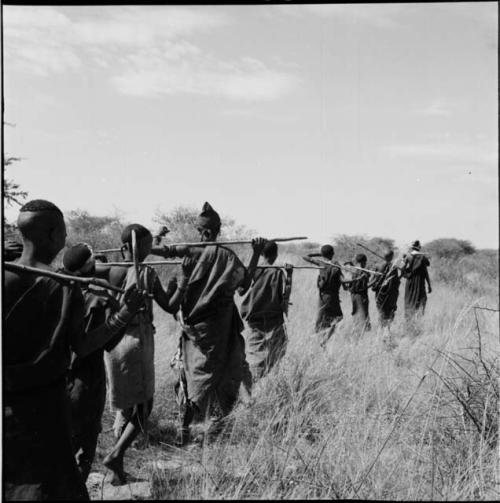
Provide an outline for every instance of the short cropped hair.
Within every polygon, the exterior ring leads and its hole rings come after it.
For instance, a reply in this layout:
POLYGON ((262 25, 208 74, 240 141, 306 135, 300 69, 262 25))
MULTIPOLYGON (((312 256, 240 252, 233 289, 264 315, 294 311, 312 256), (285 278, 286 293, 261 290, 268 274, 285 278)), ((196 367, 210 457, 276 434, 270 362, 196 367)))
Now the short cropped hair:
POLYGON ((366 262, 367 260, 366 254, 360 253, 355 256, 355 258, 356 262, 360 263, 362 262, 366 262))
POLYGON ((267 241, 264 246, 263 249, 262 254, 265 258, 269 258, 277 255, 278 251, 278 245, 273 241, 267 241))
POLYGON ((20 208, 20 212, 34 212, 49 211, 58 213, 62 216, 62 211, 53 203, 49 201, 41 199, 36 199, 27 202, 20 208))
POLYGON ((334 250, 333 246, 326 244, 328 245, 323 245, 320 250, 323 257, 326 257, 334 254, 334 250))
POLYGON ((92 254, 92 249, 85 243, 79 243, 68 248, 67 248, 63 256, 63 265, 65 269, 71 272, 77 271, 85 265, 87 261, 91 258, 92 254))

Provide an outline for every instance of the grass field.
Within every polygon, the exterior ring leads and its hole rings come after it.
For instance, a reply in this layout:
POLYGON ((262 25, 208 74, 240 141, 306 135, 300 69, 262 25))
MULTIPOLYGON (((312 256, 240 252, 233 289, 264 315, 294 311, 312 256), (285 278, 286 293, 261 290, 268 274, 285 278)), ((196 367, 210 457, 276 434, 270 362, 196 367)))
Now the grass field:
MULTIPOLYGON (((130 450, 125 459, 127 472, 151 481, 152 497, 164 499, 207 498, 338 498, 455 500, 460 499, 500 499, 498 426, 499 420, 499 361, 500 349, 498 312, 474 310, 474 305, 498 309, 498 257, 475 254, 457 263, 433 262, 430 271, 433 287, 418 335, 408 333, 403 317, 404 280, 401 285, 398 311, 393 328, 393 343, 390 347, 381 338, 372 292, 370 309, 373 329, 360 336, 353 334, 348 293, 341 293, 344 320, 323 351, 312 330, 316 311, 317 295, 315 271, 295 271, 288 325, 289 344, 286 356, 277 367, 254 388, 252 406, 239 404, 229 418, 223 434, 210 443, 181 450, 172 446, 178 422, 172 386, 175 377, 169 365, 177 344, 178 328, 172 317, 156 308, 156 391, 149 445, 130 450), (184 461, 184 466, 169 463, 172 459, 184 461)), ((104 450, 112 444, 111 417, 107 411, 100 446, 104 450)), ((93 467, 101 471, 100 456, 93 467)), ((297 263, 297 257, 289 256, 286 260, 297 263)))

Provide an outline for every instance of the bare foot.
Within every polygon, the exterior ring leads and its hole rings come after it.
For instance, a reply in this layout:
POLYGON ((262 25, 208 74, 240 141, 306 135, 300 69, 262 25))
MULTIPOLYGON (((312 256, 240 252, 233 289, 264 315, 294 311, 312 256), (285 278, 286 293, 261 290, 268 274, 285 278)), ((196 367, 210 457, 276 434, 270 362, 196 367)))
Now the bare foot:
POLYGON ((123 468, 123 458, 113 456, 113 453, 111 453, 105 457, 102 464, 112 472, 112 477, 110 481, 111 485, 115 486, 127 484, 126 475, 123 468))

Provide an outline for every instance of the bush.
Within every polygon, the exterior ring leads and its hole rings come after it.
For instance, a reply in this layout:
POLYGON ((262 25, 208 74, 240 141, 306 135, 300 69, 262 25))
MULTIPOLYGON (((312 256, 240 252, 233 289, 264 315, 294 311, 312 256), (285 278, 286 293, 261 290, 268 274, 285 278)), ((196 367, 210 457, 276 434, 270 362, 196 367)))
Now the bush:
POLYGON ((78 209, 69 212, 65 216, 68 236, 67 241, 68 245, 73 245, 79 242, 86 242, 91 245, 94 249, 112 248, 119 247, 121 240, 121 234, 122 230, 128 223, 122 221, 119 216, 98 216, 90 215, 87 211, 78 209))
MULTIPOLYGON (((177 206, 168 213, 157 211, 153 220, 161 226, 165 225, 170 230, 165 239, 165 245, 169 242, 186 242, 199 241, 199 234, 197 230, 197 219, 200 211, 194 207, 184 206, 177 206)), ((257 234, 252 230, 243 225, 238 225, 233 218, 226 216, 221 216, 222 227, 221 228, 220 240, 229 240, 250 239, 257 234)))
POLYGON ((317 242, 311 241, 298 241, 294 242, 278 243, 279 254, 290 254, 300 256, 306 255, 306 254, 318 251, 320 250, 321 244, 317 242))
POLYGON ((393 240, 389 238, 375 237, 368 238, 367 236, 355 235, 351 236, 343 234, 340 234, 333 237, 334 243, 335 253, 337 260, 344 261, 351 260, 357 253, 364 253, 367 257, 369 263, 377 262, 379 259, 373 254, 359 246, 358 243, 362 244, 377 254, 381 256, 389 249, 397 251, 397 249, 393 240))
POLYGON ((424 245, 424 251, 432 256, 440 258, 452 258, 454 259, 475 253, 476 249, 469 241, 452 238, 441 238, 432 241, 424 245))
POLYGON ((472 296, 481 296, 493 291, 498 285, 498 277, 499 273, 498 262, 498 251, 486 251, 480 250, 471 255, 462 256, 461 258, 436 258, 431 260, 431 267, 429 271, 432 280, 452 286, 456 289, 465 289, 470 292, 472 296))

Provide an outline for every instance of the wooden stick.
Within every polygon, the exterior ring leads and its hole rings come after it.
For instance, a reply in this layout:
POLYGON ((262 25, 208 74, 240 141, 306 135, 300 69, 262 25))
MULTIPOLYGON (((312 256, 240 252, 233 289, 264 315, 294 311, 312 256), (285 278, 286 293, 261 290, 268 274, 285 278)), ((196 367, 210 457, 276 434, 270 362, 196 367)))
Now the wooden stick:
MULTIPOLYGON (((203 247, 207 246, 216 245, 222 246, 224 245, 247 244, 251 244, 253 240, 234 240, 232 241, 226 241, 204 242, 197 242, 175 243, 168 243, 164 246, 175 246, 198 247, 203 247)), ((283 238, 276 238, 268 239, 268 241, 283 242, 293 241, 298 240, 304 240, 309 239, 306 237, 287 237, 283 238)), ((120 252, 122 248, 114 248, 110 249, 99 250, 95 251, 96 254, 103 253, 101 254, 107 253, 120 252)))
MULTIPOLYGON (((170 265, 178 265, 182 264, 182 260, 160 260, 158 261, 150 261, 140 262, 137 264, 141 266, 170 265)), ((98 265, 107 266, 121 266, 126 267, 133 266, 135 262, 126 261, 122 262, 109 262, 98 265)))
POLYGON ((121 250, 121 248, 111 248, 113 249, 108 249, 98 250, 93 253, 97 254, 102 254, 109 253, 120 252, 121 250))
POLYGON ((366 246, 360 243, 355 243, 359 246, 370 252, 374 255, 383 260, 385 260, 385 258, 372 250, 366 246))
POLYGON ((353 268, 359 270, 373 274, 382 276, 385 274, 375 271, 374 271, 356 266, 342 266, 338 264, 333 263, 330 261, 323 258, 316 258, 313 260, 317 260, 324 263, 338 268, 347 270, 348 271, 353 268))
POLYGON ((132 229, 131 234, 132 253, 133 257, 133 264, 135 269, 136 279, 136 285, 139 292, 142 288, 142 282, 140 276, 140 271, 138 253, 138 247, 137 242, 136 231, 132 229))
MULTIPOLYGON (((274 268, 283 269, 286 267, 283 265, 258 265, 257 268, 263 269, 274 268)), ((324 267, 318 266, 298 266, 292 265, 293 269, 324 269, 324 267)))
MULTIPOLYGON (((182 264, 182 260, 160 260, 158 261, 147 261, 138 263, 139 266, 149 266, 172 265, 178 265, 182 264)), ((126 261, 122 262, 110 262, 102 264, 104 266, 118 266, 129 267, 134 265, 134 262, 126 261)), ((285 265, 257 265, 257 268, 263 269, 272 268, 277 268, 281 269, 285 268, 285 265)), ((324 269, 320 266, 297 266, 293 265, 292 267, 295 269, 324 269)))
POLYGON ((95 278, 86 278, 68 275, 24 265, 11 262, 3 262, 3 266, 6 270, 10 270, 16 272, 22 272, 34 274, 51 278, 61 282, 67 282, 71 284, 78 283, 86 285, 96 285, 116 292, 123 293, 126 291, 110 284, 103 279, 95 278))
MULTIPOLYGON (((197 247, 201 247, 215 245, 224 245, 247 244, 251 244, 253 240, 251 239, 249 240, 244 240, 222 241, 207 242, 175 243, 169 243, 165 246, 178 246, 197 247)), ((285 237, 283 238, 274 238, 266 239, 267 241, 284 242, 299 240, 305 240, 309 238, 305 237, 285 237)))

